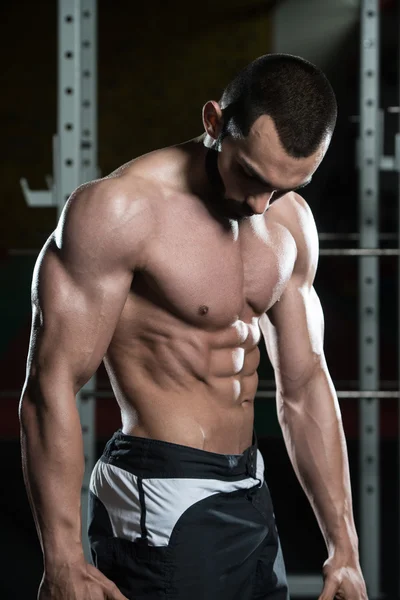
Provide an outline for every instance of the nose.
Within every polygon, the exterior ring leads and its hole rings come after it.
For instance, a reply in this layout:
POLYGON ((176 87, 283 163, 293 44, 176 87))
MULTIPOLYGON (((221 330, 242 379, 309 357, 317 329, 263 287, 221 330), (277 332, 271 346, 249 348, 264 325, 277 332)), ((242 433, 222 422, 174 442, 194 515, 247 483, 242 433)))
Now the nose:
POLYGON ((252 195, 247 198, 247 203, 253 211, 254 213, 259 214, 263 214, 266 210, 271 199, 274 193, 274 191, 256 195, 252 195))

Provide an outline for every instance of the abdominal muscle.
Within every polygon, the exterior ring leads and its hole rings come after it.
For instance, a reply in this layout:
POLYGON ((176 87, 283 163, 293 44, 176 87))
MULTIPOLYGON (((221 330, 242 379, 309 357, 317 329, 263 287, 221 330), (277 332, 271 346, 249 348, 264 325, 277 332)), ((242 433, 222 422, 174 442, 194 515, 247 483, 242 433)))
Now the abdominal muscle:
POLYGON ((134 319, 142 325, 129 333, 133 321, 118 328, 104 360, 122 415, 122 429, 125 434, 165 441, 223 454, 241 454, 252 442, 254 415, 254 399, 258 382, 257 369, 259 362, 258 335, 254 333, 258 326, 238 320, 229 327, 218 331, 205 331, 188 325, 179 320, 159 319, 134 319))

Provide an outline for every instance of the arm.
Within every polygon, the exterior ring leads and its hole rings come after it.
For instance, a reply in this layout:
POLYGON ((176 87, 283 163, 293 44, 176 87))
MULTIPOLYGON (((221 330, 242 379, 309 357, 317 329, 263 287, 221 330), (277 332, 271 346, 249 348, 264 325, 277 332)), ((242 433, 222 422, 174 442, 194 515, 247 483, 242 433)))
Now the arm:
MULTIPOLYGON (((32 288, 33 321, 26 375, 20 405, 22 459, 25 482, 44 556, 45 577, 57 579, 60 571, 83 562, 81 538, 80 497, 84 468, 81 428, 75 395, 96 371, 106 351, 129 292, 134 268, 139 261, 146 231, 146 215, 139 204, 126 199, 114 179, 92 184, 76 192, 66 206, 57 228, 44 247, 35 266, 32 288)), ((86 595, 68 596, 58 590, 54 598, 86 598, 86 595)), ((114 591, 112 598, 123 598, 114 591)))
MULTIPOLYGON (((345 583, 345 597, 361 599, 365 590, 359 566, 358 551, 358 540, 354 523, 347 452, 339 405, 326 363, 323 348, 323 315, 320 303, 313 286, 318 256, 318 239, 313 219, 303 199, 297 209, 301 213, 298 221, 302 228, 294 233, 298 254, 291 278, 280 300, 262 317, 261 326, 270 359, 274 368, 277 388, 277 411, 285 442, 293 467, 314 511, 326 543, 329 557, 324 570, 331 593, 347 567, 356 570, 358 586, 355 591, 348 592, 350 583, 345 583)), ((333 599, 334 593, 323 596, 333 599)))

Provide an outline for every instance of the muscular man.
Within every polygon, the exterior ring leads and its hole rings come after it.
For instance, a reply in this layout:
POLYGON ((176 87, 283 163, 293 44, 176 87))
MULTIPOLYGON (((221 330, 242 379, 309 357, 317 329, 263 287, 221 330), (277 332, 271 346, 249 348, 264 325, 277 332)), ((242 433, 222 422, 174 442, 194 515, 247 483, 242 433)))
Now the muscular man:
POLYGON ((315 66, 290 55, 266 55, 251 63, 227 86, 219 102, 208 101, 203 110, 204 135, 196 139, 142 156, 103 179, 82 186, 73 193, 56 228, 38 257, 33 280, 33 328, 20 410, 24 475, 44 555, 44 574, 39 593, 40 600, 160 599, 209 600, 287 599, 288 593, 284 566, 261 454, 253 431, 254 399, 257 390, 258 344, 263 334, 276 377, 278 416, 292 464, 314 510, 327 546, 322 599, 366 600, 366 591, 359 564, 357 535, 354 527, 347 455, 339 408, 324 356, 322 310, 313 285, 318 259, 318 238, 311 211, 297 190, 310 182, 328 147, 336 121, 336 101, 329 82, 315 66), (81 545, 80 492, 84 467, 80 426, 75 394, 94 373, 103 359, 122 414, 122 429, 113 435, 91 477, 89 534, 95 567, 85 562, 81 545))

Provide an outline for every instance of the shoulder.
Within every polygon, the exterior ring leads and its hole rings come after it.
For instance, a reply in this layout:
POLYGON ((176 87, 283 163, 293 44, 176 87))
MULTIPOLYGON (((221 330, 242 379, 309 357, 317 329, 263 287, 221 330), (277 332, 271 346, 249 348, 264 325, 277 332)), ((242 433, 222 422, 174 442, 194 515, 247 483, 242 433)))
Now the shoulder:
POLYGON ((313 277, 317 267, 319 251, 319 245, 318 234, 314 218, 311 210, 308 204, 302 196, 295 192, 290 192, 276 202, 271 207, 271 217, 282 225, 289 231, 295 242, 297 253, 296 262, 294 268, 294 273, 301 274, 308 276, 313 277))
POLYGON ((134 254, 137 259, 141 256, 154 228, 154 191, 150 183, 137 176, 125 172, 84 184, 76 189, 66 203, 54 234, 54 241, 61 251, 95 255, 99 257, 112 256, 118 259, 124 257, 128 260, 134 254))

